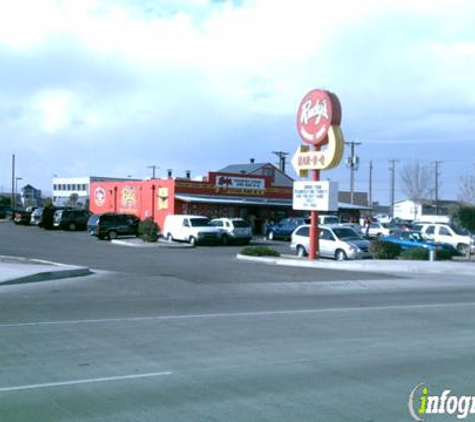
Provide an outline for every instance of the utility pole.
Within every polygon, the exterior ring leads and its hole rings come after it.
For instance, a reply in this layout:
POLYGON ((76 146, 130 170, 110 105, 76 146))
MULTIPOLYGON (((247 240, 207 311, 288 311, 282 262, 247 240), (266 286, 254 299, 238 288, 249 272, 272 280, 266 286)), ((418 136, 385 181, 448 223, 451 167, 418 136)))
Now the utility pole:
POLYGON ((15 186, 15 176, 16 178, 15 169, 15 154, 13 154, 12 157, 12 176, 11 203, 11 207, 14 208, 16 207, 15 186))
POLYGON ((272 153, 278 156, 279 160, 279 169, 284 173, 285 173, 286 167, 286 157, 289 153, 288 152, 280 151, 273 151, 272 153))
POLYGON ((439 175, 440 177, 439 170, 439 164, 440 164, 444 163, 441 161, 436 161, 438 160, 434 161, 435 169, 435 191, 434 189, 435 195, 435 203, 436 215, 439 215, 439 175))
POLYGON ((161 168, 155 165, 150 165, 152 166, 147 166, 147 168, 151 168, 152 170, 152 179, 155 179, 156 171, 156 169, 160 169, 161 168))
POLYGON ((350 203, 353 204, 354 202, 354 187, 355 171, 357 171, 359 166, 359 157, 355 156, 355 146, 361 144, 361 142, 352 141, 350 142, 345 142, 345 145, 350 145, 350 157, 347 158, 346 162, 347 166, 350 170, 350 203))
POLYGON ((371 215, 372 211, 372 202, 373 204, 372 197, 372 176, 373 166, 373 162, 374 161, 370 160, 369 169, 369 205, 371 209, 370 212, 371 215))
POLYGON ((393 159, 388 161, 391 163, 389 169, 391 173, 390 182, 390 216, 394 218, 394 213, 395 193, 395 170, 396 162, 399 160, 393 159))

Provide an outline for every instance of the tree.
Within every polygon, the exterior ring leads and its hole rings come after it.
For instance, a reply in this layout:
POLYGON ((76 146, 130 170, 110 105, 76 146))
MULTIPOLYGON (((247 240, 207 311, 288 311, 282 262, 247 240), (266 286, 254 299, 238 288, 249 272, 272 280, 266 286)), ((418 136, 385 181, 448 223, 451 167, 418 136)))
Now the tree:
POLYGON ((470 175, 461 177, 461 185, 459 189, 459 194, 458 196, 460 201, 468 204, 475 205, 475 175, 470 175))
POLYGON ((71 193, 65 205, 70 207, 74 208, 78 206, 79 195, 76 193, 71 193))
POLYGON ((401 188, 408 198, 418 204, 425 198, 429 197, 431 177, 429 167, 418 162, 414 162, 405 165, 401 170, 400 176, 401 180, 401 188))
POLYGON ((452 213, 452 218, 455 222, 464 227, 473 233, 475 230, 475 207, 471 206, 463 206, 460 207, 452 213))

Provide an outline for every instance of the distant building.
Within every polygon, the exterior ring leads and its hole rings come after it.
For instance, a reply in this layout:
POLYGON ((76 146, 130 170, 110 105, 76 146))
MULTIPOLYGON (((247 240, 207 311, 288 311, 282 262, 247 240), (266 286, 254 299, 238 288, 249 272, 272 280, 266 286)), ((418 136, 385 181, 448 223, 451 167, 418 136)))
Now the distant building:
POLYGON ((137 181, 139 179, 105 177, 89 176, 84 177, 54 177, 52 180, 53 187, 52 198, 55 206, 74 205, 81 206, 85 208, 89 207, 90 187, 91 183, 96 182, 114 182, 129 181, 133 180, 137 181), (70 203, 72 199, 73 204, 70 203))
POLYGON ((21 202, 24 207, 37 206, 41 205, 42 201, 42 194, 41 190, 34 188, 32 185, 28 184, 22 188, 20 198, 21 202))

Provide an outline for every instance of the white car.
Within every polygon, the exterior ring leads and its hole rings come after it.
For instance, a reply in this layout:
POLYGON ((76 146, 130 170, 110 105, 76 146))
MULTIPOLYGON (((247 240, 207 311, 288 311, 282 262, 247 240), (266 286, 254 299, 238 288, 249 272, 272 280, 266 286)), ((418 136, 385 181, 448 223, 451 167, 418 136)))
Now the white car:
POLYGON ((241 242, 247 244, 251 241, 252 237, 252 228, 248 222, 241 218, 219 218, 211 220, 210 224, 222 230, 221 239, 221 244, 227 244, 230 242, 241 242))
POLYGON ((466 255, 470 249, 471 254, 475 252, 474 240, 467 231, 448 224, 439 224, 435 223, 433 224, 417 224, 414 228, 422 233, 432 240, 438 243, 446 243, 452 245, 461 255, 466 255))
POLYGON ((370 238, 376 238, 380 236, 386 236, 390 234, 390 230, 382 224, 378 222, 373 222, 369 224, 369 228, 363 227, 363 232, 370 238))
MULTIPOLYGON (((370 258, 369 248, 370 242, 364 238, 351 228, 339 225, 319 226, 319 252, 321 257, 332 258, 338 260, 355 259, 370 258)), ((309 247, 309 233, 310 225, 300 225, 292 234, 290 248, 296 252, 298 256, 302 257, 308 255, 309 247)))

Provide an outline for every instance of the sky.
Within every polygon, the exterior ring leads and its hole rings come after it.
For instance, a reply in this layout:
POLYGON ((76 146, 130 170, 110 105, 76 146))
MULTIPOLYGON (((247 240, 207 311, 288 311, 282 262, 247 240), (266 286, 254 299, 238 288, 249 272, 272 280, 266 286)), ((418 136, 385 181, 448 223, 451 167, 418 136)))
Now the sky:
MULTIPOLYGON (((192 176, 204 176, 229 164, 246 163, 253 157, 258 162, 278 162, 272 151, 287 151, 290 159, 302 143, 296 131, 296 110, 306 92, 320 87, 336 93, 343 107, 342 129, 346 141, 360 143, 355 150, 361 165, 356 173, 355 190, 369 190, 369 165, 373 163, 373 199, 387 205, 390 200, 390 160, 396 160, 396 201, 405 198, 397 171, 414 162, 422 163, 435 172, 435 161, 439 161, 439 198, 457 199, 461 177, 475 173, 475 3, 471 0, 355 0, 275 0, 0 0, 0 191, 10 191, 12 154, 16 155, 16 172, 20 187, 27 183, 49 192, 52 176, 103 176, 144 178, 152 176, 150 166, 158 166, 157 176, 165 176, 168 168, 178 177, 190 169, 192 176)), ((350 172, 343 162, 337 169, 322 172, 322 179, 338 180, 341 190, 349 190, 350 172)), ((289 163, 289 175, 297 178, 289 163)))

